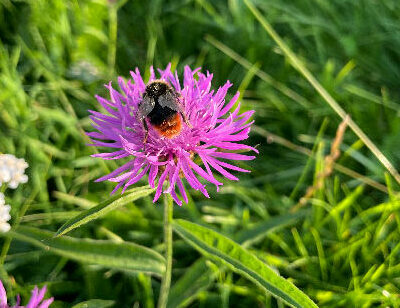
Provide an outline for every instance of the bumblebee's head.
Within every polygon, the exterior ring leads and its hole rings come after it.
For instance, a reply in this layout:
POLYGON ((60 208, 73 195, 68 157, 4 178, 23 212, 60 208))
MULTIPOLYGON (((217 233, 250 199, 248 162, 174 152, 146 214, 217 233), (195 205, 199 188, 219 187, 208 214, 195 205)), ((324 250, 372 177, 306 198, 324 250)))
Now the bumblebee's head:
POLYGON ((157 80, 150 83, 146 86, 146 91, 147 95, 154 98, 159 96, 163 94, 169 90, 170 86, 166 83, 165 82, 157 80))

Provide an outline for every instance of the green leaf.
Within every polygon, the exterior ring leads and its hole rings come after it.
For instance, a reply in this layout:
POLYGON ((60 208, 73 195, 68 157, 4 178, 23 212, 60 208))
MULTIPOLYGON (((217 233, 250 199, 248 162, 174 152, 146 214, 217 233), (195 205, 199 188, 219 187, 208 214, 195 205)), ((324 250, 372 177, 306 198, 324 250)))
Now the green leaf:
POLYGON ((259 223, 255 225, 249 229, 239 232, 235 237, 238 242, 245 246, 248 246, 260 240, 270 233, 287 226, 296 223, 300 219, 301 219, 311 212, 308 210, 302 210, 297 212, 278 216, 274 216, 267 220, 259 223))
POLYGON ((173 222, 174 230, 181 236, 191 245, 208 258, 221 262, 234 271, 249 279, 256 284, 293 307, 317 307, 315 303, 296 287, 291 283, 280 276, 254 255, 230 239, 208 228, 180 219, 173 222))
POLYGON ((93 299, 88 301, 82 302, 73 306, 72 308, 105 308, 110 307, 116 302, 109 300, 103 300, 97 299, 93 299))
POLYGON ((47 219, 47 223, 50 220, 58 221, 64 221, 72 218, 76 216, 82 212, 80 211, 62 211, 58 212, 40 213, 28 215, 23 216, 21 220, 23 222, 27 222, 46 221, 47 219))
POLYGON ((8 234, 19 240, 30 243, 45 250, 80 262, 99 265, 109 268, 113 268, 121 270, 135 271, 151 273, 161 276, 165 269, 165 259, 160 254, 149 248, 132 243, 124 242, 115 242, 106 240, 79 239, 66 236, 57 238, 54 238, 54 233, 30 227, 21 226, 14 231, 10 231, 8 234))
POLYGON ((57 237, 63 235, 72 230, 80 226, 105 215, 111 211, 119 207, 127 204, 138 199, 151 194, 154 190, 147 186, 135 188, 121 195, 117 195, 101 203, 94 207, 84 211, 75 217, 69 220, 63 225, 60 228, 55 235, 57 237))

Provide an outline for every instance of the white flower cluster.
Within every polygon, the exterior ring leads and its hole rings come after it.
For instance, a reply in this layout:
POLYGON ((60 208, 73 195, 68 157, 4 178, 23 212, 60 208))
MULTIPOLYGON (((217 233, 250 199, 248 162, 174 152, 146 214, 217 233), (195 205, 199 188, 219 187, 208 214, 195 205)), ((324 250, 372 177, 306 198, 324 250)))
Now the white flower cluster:
POLYGON ((29 166, 24 159, 17 159, 14 155, 8 154, 0 154, 0 187, 3 183, 7 183, 8 187, 13 189, 17 188, 20 183, 25 183, 28 181, 28 177, 25 173, 24 175, 25 169, 29 166))
POLYGON ((4 194, 0 192, 0 232, 7 232, 10 230, 10 226, 8 223, 8 222, 11 218, 10 214, 9 213, 11 208, 10 205, 6 205, 5 202, 4 194))
MULTIPOLYGON (((20 183, 25 183, 28 181, 28 177, 25 173, 25 169, 29 166, 24 159, 17 159, 14 155, 8 154, 0 154, 0 188, 3 184, 8 187, 13 189, 17 188, 20 183)), ((8 222, 11 218, 10 213, 10 205, 5 204, 5 199, 4 194, 0 192, 0 232, 8 232, 11 228, 8 222)))

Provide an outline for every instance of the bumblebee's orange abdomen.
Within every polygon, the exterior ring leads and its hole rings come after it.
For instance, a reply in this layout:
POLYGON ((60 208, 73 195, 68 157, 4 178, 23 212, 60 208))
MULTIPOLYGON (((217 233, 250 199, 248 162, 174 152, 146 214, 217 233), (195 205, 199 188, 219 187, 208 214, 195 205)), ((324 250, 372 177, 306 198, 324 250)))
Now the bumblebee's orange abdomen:
POLYGON ((179 113, 176 113, 169 118, 163 121, 161 124, 157 125, 153 125, 153 126, 157 131, 159 134, 165 137, 170 139, 176 136, 181 132, 182 128, 182 121, 180 116, 179 113))

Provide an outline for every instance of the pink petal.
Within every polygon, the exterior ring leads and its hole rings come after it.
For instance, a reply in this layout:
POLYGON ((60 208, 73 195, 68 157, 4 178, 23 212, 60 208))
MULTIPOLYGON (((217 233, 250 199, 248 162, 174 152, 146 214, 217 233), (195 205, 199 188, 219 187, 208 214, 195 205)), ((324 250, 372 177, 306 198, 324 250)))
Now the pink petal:
POLYGON ((154 80, 156 79, 155 75, 154 68, 153 66, 150 66, 150 73, 149 82, 154 80))
POLYGON ((154 188, 155 186, 154 182, 158 172, 158 165, 151 165, 149 173, 149 184, 151 188, 154 188))
POLYGON ((205 179, 214 184, 218 186, 223 184, 217 181, 211 174, 207 174, 202 168, 193 162, 194 161, 189 160, 189 163, 192 168, 201 176, 205 179))
POLYGON ((132 185, 139 181, 147 172, 149 168, 149 165, 147 165, 140 173, 128 181, 125 185, 122 191, 123 194, 127 188, 132 185))
POLYGON ((188 182, 194 189, 199 190, 208 198, 209 198, 208 192, 207 191, 204 186, 205 185, 202 185, 189 167, 187 160, 190 160, 190 158, 187 158, 183 156, 181 156, 181 160, 182 171, 183 171, 188 182))
POLYGON ((216 160, 210 157, 208 157, 207 160, 210 165, 220 173, 227 178, 231 180, 233 180, 238 181, 239 179, 221 167, 217 164, 216 160))
POLYGON ((173 189, 170 193, 174 201, 180 206, 182 206, 182 202, 178 197, 176 194, 175 190, 173 189))
POLYGON ((123 78, 122 77, 118 77, 118 83, 120 88, 125 94, 129 94, 130 92, 123 78))
POLYGON ((229 102, 229 103, 225 105, 225 106, 220 112, 218 116, 219 117, 220 117, 226 114, 233 106, 236 102, 240 95, 240 94, 238 91, 229 102))
POLYGON ((36 285, 35 287, 31 293, 32 293, 31 297, 26 307, 27 308, 36 308, 36 307, 39 302, 38 299, 37 301, 39 291, 36 285))
POLYGON ((202 185, 198 180, 189 167, 187 161, 186 163, 186 158, 182 157, 181 158, 181 164, 182 170, 184 174, 186 179, 192 188, 199 190, 202 185))
POLYGON ((54 300, 53 296, 52 298, 50 298, 42 302, 43 303, 39 305, 38 308, 48 308, 50 305, 54 300))
POLYGON ((124 185, 124 182, 122 181, 116 185, 116 187, 112 190, 111 195, 112 195, 120 188, 124 185))
POLYGON ((161 176, 160 177, 158 184, 158 185, 155 196, 153 200, 153 204, 154 203, 158 200, 161 195, 162 190, 163 186, 163 184, 167 175, 169 171, 170 165, 168 164, 165 169, 161 176))
POLYGON ((95 182, 99 182, 107 180, 119 174, 129 168, 133 166, 135 162, 133 161, 131 161, 127 163, 118 168, 107 175, 104 176, 96 180, 95 181, 95 182))
POLYGON ((1 281, 0 282, 0 304, 3 305, 7 306, 7 298, 6 291, 1 281))
POLYGON ((226 168, 237 171, 242 172, 250 172, 250 170, 243 169, 239 167, 217 160, 215 160, 218 165, 219 165, 226 168))
POLYGON ((188 200, 187 196, 184 186, 180 178, 178 176, 177 181, 177 185, 181 194, 181 195, 187 205, 188 202, 188 200))
POLYGON ((43 287, 43 288, 39 290, 39 294, 38 294, 37 298, 38 304, 43 299, 45 294, 47 290, 46 286, 43 287))
POLYGON ((248 161, 246 160, 251 160, 255 159, 255 156, 249 156, 241 154, 224 152, 212 152, 214 153, 209 153, 210 156, 222 158, 233 160, 243 160, 248 161))

